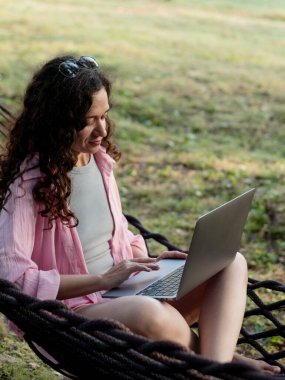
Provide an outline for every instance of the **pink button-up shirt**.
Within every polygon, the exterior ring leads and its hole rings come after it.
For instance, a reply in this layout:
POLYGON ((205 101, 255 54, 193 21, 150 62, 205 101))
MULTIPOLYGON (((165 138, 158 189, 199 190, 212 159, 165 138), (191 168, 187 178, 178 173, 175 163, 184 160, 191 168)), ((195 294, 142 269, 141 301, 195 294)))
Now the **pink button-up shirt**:
MULTIPOLYGON (((82 248, 76 228, 70 228, 63 224, 59 219, 54 222, 52 228, 48 230, 48 218, 39 215, 40 206, 33 199, 32 190, 36 182, 42 175, 38 167, 23 173, 23 179, 17 178, 11 186, 11 194, 5 206, 6 210, 2 209, 0 213, 0 277, 18 284, 24 292, 40 299, 55 299, 58 293, 60 280, 60 274, 87 274, 88 272, 84 259, 82 248)), ((128 229, 127 222, 122 212, 120 197, 112 169, 114 161, 102 147, 94 156, 103 179, 114 223, 114 230, 110 244, 111 252, 115 264, 125 259, 132 258, 132 245, 137 246, 147 254, 145 243, 140 235, 133 235, 128 229)), ((73 309, 85 304, 102 302, 101 292, 97 292, 84 296, 62 301, 68 306, 73 309)), ((39 163, 36 155, 30 162, 24 161, 20 170, 33 167, 39 163)))

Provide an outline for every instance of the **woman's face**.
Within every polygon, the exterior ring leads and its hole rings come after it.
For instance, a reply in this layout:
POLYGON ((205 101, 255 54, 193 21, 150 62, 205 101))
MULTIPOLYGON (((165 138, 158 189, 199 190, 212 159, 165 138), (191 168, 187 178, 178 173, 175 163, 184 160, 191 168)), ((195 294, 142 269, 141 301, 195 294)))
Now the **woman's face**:
POLYGON ((106 117, 110 107, 107 92, 103 86, 99 91, 93 94, 92 99, 93 99, 92 104, 89 110, 86 115, 86 126, 81 130, 76 133, 75 141, 72 145, 72 152, 76 154, 79 160, 80 155, 92 154, 96 153, 99 149, 103 138, 107 135, 106 117))

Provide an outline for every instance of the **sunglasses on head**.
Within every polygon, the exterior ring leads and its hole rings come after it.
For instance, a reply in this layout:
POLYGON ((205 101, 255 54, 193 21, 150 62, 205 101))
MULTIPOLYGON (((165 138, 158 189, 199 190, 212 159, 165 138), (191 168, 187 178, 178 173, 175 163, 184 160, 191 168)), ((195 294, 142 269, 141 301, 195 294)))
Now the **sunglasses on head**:
POLYGON ((97 61, 93 58, 88 56, 82 56, 77 60, 73 59, 69 59, 60 63, 58 70, 64 76, 69 78, 73 78, 76 77, 82 67, 83 68, 99 69, 99 65, 97 61))

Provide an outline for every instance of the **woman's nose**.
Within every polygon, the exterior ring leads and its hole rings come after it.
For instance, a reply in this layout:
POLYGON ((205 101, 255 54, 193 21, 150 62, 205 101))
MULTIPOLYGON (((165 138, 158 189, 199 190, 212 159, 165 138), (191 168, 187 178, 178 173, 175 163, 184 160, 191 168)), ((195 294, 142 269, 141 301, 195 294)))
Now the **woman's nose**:
POLYGON ((103 137, 106 137, 107 135, 106 125, 105 121, 100 120, 95 124, 97 124, 93 131, 93 134, 96 135, 103 137))

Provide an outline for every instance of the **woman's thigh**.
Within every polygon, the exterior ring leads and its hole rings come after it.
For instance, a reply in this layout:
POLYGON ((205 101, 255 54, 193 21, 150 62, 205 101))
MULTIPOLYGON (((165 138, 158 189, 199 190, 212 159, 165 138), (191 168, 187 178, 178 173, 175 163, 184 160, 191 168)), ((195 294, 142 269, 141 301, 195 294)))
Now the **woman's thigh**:
MULTIPOLYGON (((198 321, 202 304, 206 301, 211 301, 210 299, 219 301, 223 289, 226 289, 229 294, 229 297, 232 297, 231 294, 240 294, 241 298, 245 292, 245 288, 247 283, 247 266, 244 257, 238 252, 234 261, 221 271, 198 287, 183 297, 179 300, 171 301, 168 303, 178 310, 190 326, 194 323, 198 321), (218 289, 214 295, 210 289, 218 289), (236 275, 240 281, 237 280, 233 281, 236 275)), ((223 292, 224 301, 230 305, 230 303, 225 296, 224 290, 223 292)))
POLYGON ((138 309, 145 308, 151 308, 153 303, 155 308, 157 306, 155 301, 154 303, 146 297, 138 296, 128 296, 124 297, 121 297, 109 300, 103 303, 89 305, 76 310, 76 313, 80 314, 90 319, 98 319, 103 318, 114 319, 126 324, 128 327, 134 322, 134 316, 135 314, 138 318, 140 313, 138 309))
POLYGON ((178 300, 168 301, 168 303, 176 309, 183 317, 188 325, 190 326, 198 321, 199 317, 201 304, 203 300, 207 285, 208 285, 208 281, 207 281, 201 285, 178 300))
POLYGON ((95 319, 106 318, 116 320, 124 324, 134 332, 152 339, 170 339, 189 347, 190 341, 190 334, 189 327, 183 317, 178 310, 167 303, 156 300, 149 297, 141 296, 131 296, 113 299, 107 302, 87 306, 79 309, 75 312, 90 319, 95 319))

